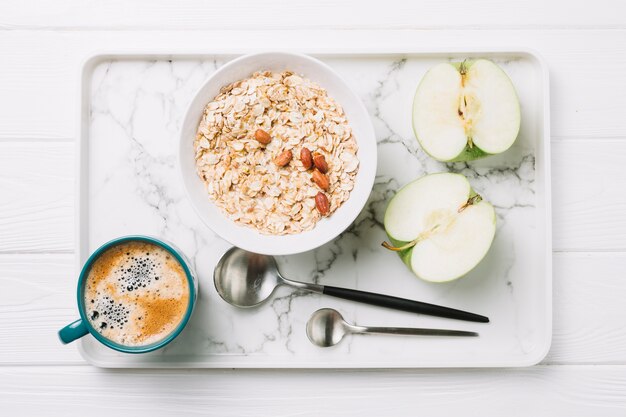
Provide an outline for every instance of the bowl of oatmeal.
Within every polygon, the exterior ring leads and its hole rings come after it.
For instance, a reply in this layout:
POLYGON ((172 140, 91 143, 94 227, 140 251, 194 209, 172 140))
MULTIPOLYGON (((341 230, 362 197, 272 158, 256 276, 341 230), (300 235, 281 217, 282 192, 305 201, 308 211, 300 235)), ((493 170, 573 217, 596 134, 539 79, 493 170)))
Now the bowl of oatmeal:
POLYGON ((376 169, 376 142, 372 123, 362 102, 334 70, 319 60, 303 55, 288 53, 263 53, 240 57, 224 65, 209 78, 191 101, 182 125, 179 152, 179 164, 188 197, 202 221, 220 236, 234 245, 253 252, 275 255, 293 254, 313 249, 337 237, 354 221, 365 205, 373 186, 376 169))

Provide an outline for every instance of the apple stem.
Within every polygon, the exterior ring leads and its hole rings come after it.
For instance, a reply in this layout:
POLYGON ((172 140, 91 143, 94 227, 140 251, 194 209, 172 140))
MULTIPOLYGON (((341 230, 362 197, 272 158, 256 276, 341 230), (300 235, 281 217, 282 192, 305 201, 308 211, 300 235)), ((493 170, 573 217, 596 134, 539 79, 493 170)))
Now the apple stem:
POLYGON ((419 238, 398 247, 396 247, 389 243, 385 241, 380 244, 387 249, 394 251, 400 251, 411 248, 412 247, 416 245, 419 240, 419 238))
POLYGON ((464 87, 465 85, 465 80, 467 72, 466 61, 465 59, 464 61, 462 61, 459 67, 459 72, 461 76, 461 86, 464 87))
POLYGON ((465 203, 458 209, 458 213, 460 213, 468 207, 472 205, 476 204, 482 201, 482 197, 478 194, 476 194, 468 199, 466 203, 465 203))

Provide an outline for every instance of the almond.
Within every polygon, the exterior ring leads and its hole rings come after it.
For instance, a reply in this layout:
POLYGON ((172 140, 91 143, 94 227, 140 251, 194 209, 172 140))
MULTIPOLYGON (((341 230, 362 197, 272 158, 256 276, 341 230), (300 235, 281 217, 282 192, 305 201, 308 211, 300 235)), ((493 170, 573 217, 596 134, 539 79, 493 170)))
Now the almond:
POLYGON ((310 169, 312 167, 313 163, 312 155, 309 149, 305 147, 304 146, 301 150, 300 154, 300 158, 304 168, 306 170, 310 169))
POLYGON ((313 156, 313 162, 315 166, 319 171, 323 173, 327 173, 329 168, 324 156, 322 154, 316 153, 313 156))
POLYGON ((271 137, 268 132, 265 131, 261 129, 257 129, 255 133, 255 139, 259 142, 266 145, 270 143, 272 138, 271 137))
POLYGON ((319 171, 320 170, 315 169, 312 174, 312 181, 316 183, 317 186, 326 191, 328 190, 330 185, 328 177, 324 174, 319 171))
POLYGON ((286 166, 291 160, 293 156, 291 151, 290 150, 286 150, 281 153, 276 157, 275 157, 273 161, 277 166, 282 167, 286 166))
POLYGON ((324 193, 320 192, 319 191, 315 197, 316 208, 322 216, 326 216, 329 213, 330 209, 329 202, 327 197, 324 193))

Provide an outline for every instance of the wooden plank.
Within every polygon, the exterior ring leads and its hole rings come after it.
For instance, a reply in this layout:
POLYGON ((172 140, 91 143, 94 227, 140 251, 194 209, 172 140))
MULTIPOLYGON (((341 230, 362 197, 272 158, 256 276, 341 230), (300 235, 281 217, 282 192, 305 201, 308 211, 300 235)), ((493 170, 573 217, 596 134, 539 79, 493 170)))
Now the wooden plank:
POLYGON ((75 346, 63 346, 57 338, 56 331, 79 317, 76 305, 76 279, 74 268, 74 255, 0 255, 0 364, 20 364, 81 363, 82 359, 75 346))
MULTIPOLYGON (((626 305, 622 301, 626 288, 623 272, 626 268, 626 253, 557 253, 554 257, 554 332, 552 348, 544 363, 558 364, 626 364, 626 332, 621 321, 626 314, 626 305)), ((1 255, 0 260, 0 365, 23 364, 71 364, 83 362, 74 346, 64 346, 57 340, 56 330, 76 318, 74 257, 70 255, 1 255)))
POLYGON ((608 364, 613 363, 626 364, 626 330, 622 320, 626 315, 626 304, 623 300, 626 289, 626 281, 623 274, 626 269, 626 253, 595 253, 556 253, 553 258, 553 339, 552 348, 543 363, 562 363, 608 364))
POLYGON ((0 142, 0 219, 0 252, 29 252, 38 251, 53 252, 73 250, 74 228, 73 222, 74 202, 74 148, 72 143, 64 142, 0 142))
POLYGON ((135 416, 174 415, 235 416, 239 417, 265 415, 280 416, 312 416, 331 415, 354 416, 441 416, 462 415, 467 417, 536 416, 623 416, 626 412, 626 366, 579 367, 575 366, 543 366, 514 370, 347 371, 318 371, 298 370, 278 372, 272 370, 178 371, 122 371, 106 372, 90 367, 0 367, 0 402, 9 414, 57 416, 108 416, 122 412, 135 416))
MULTIPOLYGON (((73 138, 76 134, 78 113, 77 98, 80 65, 84 57, 96 51, 130 49, 137 51, 198 51, 220 49, 235 51, 262 51, 270 49, 317 50, 333 47, 349 50, 393 50, 485 48, 493 47, 514 48, 519 45, 535 49, 545 56, 551 72, 552 136, 563 138, 624 138, 622 118, 626 111, 626 101, 622 97, 623 75, 626 71, 626 30, 478 30, 366 31, 241 31, 235 36, 233 31, 154 31, 140 32, 126 31, 64 32, 0 31, 0 54, 2 58, 0 69, 0 115, 0 139, 32 138, 43 139, 73 138)), ((30 15, 31 10, 20 1, 20 8, 30 15)), ((568 7, 568 13, 562 13, 569 19, 572 8, 568 7)), ((145 14, 159 7, 145 8, 145 14)), ((418 6, 422 2, 406 2, 418 6)), ((89 15, 98 14, 90 8, 89 15)), ((0 19, 7 17, 0 12, 0 19)))
POLYGON ((559 251, 610 250, 626 250, 626 218, 624 214, 626 210, 626 180, 623 157, 626 153, 626 140, 564 140, 554 142, 552 149, 553 221, 553 241, 554 249, 559 251))
POLYGON ((482 0, 469 2, 461 0, 408 2, 401 0, 388 0, 383 7, 375 0, 350 0, 339 2, 331 0, 319 0, 315 2, 296 2, 283 0, 269 1, 240 0, 236 2, 213 2, 209 5, 201 0, 188 0, 173 2, 165 0, 145 0, 129 3, 123 0, 85 3, 79 0, 59 0, 52 5, 44 0, 4 0, 0 21, 0 27, 7 29, 45 29, 68 28, 85 30, 98 29, 162 29, 203 30, 207 28, 230 29, 371 28, 476 28, 599 27, 622 26, 626 24, 623 6, 612 0, 599 0, 594 2, 572 1, 511 0, 504 4, 495 0, 482 0))

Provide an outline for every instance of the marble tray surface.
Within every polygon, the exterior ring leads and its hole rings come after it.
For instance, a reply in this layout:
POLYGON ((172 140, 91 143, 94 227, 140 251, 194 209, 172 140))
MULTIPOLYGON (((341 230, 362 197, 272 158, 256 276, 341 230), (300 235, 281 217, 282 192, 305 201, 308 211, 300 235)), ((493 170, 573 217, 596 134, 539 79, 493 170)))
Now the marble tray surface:
POLYGON ((82 257, 112 237, 130 234, 148 234, 173 241, 193 260, 199 277, 199 299, 191 321, 178 339, 161 351, 140 355, 122 354, 106 349, 89 336, 81 340, 81 352, 91 363, 106 367, 377 367, 515 366, 536 363, 546 354, 550 341, 550 289, 547 262, 549 227, 545 214, 550 202, 544 190, 546 159, 538 150, 544 146, 544 89, 539 65, 528 54, 502 53, 491 57, 509 73, 519 93, 522 110, 522 130, 515 146, 504 154, 470 163, 443 164, 430 159, 420 148, 411 129, 411 104, 417 84, 428 67, 454 56, 390 55, 326 56, 321 59, 337 70, 364 101, 374 123, 378 144, 378 173, 368 204, 353 225, 338 238, 314 251, 278 259, 280 269, 288 278, 391 294, 464 309, 491 317, 489 325, 413 315, 280 288, 267 303, 247 311, 229 306, 217 295, 212 280, 213 266, 230 245, 202 224, 187 200, 176 166, 178 131, 187 104, 209 75, 232 57, 222 55, 156 59, 140 57, 103 58, 84 71, 87 101, 83 119, 82 186, 79 232, 82 257), (467 276, 453 283, 429 284, 414 277, 396 255, 379 246, 386 237, 382 224, 386 203, 400 186, 426 173, 448 171, 466 174, 475 189, 496 207, 498 227, 495 241, 485 260, 467 276), (322 349, 311 345, 305 334, 305 323, 313 311, 324 306, 338 309, 348 321, 363 325, 434 326, 479 331, 480 338, 418 338, 391 336, 349 336, 337 347, 322 349))

